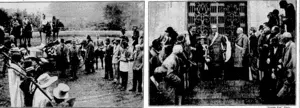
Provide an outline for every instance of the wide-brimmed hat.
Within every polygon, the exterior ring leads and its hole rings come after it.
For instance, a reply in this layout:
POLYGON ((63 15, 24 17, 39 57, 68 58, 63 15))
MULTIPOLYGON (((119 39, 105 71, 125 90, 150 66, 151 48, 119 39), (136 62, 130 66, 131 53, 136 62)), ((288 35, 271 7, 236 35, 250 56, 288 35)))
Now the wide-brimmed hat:
POLYGON ((171 27, 169 27, 164 31, 169 33, 174 31, 175 30, 171 27))
POLYGON ((56 97, 58 99, 64 99, 69 98, 69 93, 68 93, 70 89, 71 88, 67 85, 63 83, 60 83, 60 85, 59 83, 57 87, 53 89, 53 93, 54 97, 56 97))
POLYGON ((163 66, 160 66, 156 68, 154 72, 154 73, 158 74, 165 73, 167 72, 167 68, 163 66))
POLYGON ((32 66, 31 66, 27 68, 26 67, 26 72, 29 72, 34 70, 36 69, 32 66))
POLYGON ((17 47, 15 47, 11 49, 10 52, 12 55, 21 55, 21 52, 19 48, 17 47))
POLYGON ((40 75, 37 80, 38 81, 38 85, 42 88, 45 88, 49 86, 53 83, 59 78, 56 76, 51 77, 48 73, 43 73, 45 74, 40 75))

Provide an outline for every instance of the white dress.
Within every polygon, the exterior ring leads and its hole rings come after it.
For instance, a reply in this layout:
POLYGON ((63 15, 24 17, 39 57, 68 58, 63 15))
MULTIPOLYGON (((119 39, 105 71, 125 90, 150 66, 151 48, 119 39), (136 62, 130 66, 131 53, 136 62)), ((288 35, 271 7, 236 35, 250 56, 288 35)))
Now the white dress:
MULTIPOLYGON (((22 81, 21 80, 19 75, 16 71, 12 69, 8 69, 8 73, 9 89, 10 95, 11 107, 24 107, 24 96, 23 91, 19 88, 21 87, 19 87, 22 81)), ((12 68, 14 68, 20 72, 23 72, 20 67, 15 64, 11 63, 10 64, 12 68)))

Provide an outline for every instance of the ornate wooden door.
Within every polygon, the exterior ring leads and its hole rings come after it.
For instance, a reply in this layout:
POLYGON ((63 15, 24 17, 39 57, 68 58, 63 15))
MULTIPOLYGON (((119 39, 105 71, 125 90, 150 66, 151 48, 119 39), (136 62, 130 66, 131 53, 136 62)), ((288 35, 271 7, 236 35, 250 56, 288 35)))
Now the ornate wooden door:
POLYGON ((197 30, 196 29, 196 32, 200 37, 201 35, 208 36, 211 30, 210 27, 213 23, 218 25, 218 32, 227 36, 228 36, 229 40, 232 41, 235 39, 236 30, 238 27, 242 27, 244 29, 244 33, 247 33, 247 2, 245 1, 238 1, 230 2, 232 1, 225 2, 227 1, 217 2, 203 2, 191 1, 193 2, 188 2, 187 7, 188 7, 188 11, 187 15, 188 27, 192 26, 190 25, 195 25, 197 30))

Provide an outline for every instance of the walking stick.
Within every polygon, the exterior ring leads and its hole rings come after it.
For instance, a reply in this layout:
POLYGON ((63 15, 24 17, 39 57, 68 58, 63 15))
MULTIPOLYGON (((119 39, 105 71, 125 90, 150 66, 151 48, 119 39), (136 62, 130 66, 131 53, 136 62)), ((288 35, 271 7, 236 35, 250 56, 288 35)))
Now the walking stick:
MULTIPOLYGON (((41 87, 37 84, 38 83, 33 80, 29 80, 35 85, 36 85, 37 89, 38 88, 51 102, 52 100, 45 92, 42 88, 39 88, 41 87)), ((8 68, 10 68, 14 70, 24 77, 27 78, 34 79, 31 77, 29 77, 23 73, 16 69, 12 67, 7 64, 6 64, 8 68)), ((12 60, 5 52, 1 52, 1 54, 2 54, 10 60, 12 60)), ((18 64, 15 64, 18 66, 24 71, 26 72, 27 71, 18 64)))

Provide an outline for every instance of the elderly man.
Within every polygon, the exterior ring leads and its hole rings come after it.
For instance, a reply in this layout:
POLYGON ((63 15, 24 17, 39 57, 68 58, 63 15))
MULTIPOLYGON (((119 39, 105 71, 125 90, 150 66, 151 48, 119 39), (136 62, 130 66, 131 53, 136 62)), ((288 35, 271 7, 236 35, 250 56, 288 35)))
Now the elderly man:
POLYGON ((247 69, 248 65, 247 62, 249 51, 249 41, 247 37, 243 32, 243 29, 239 27, 238 29, 237 27, 237 35, 238 35, 235 41, 235 52, 233 57, 234 61, 234 66, 236 74, 237 75, 239 76, 239 79, 246 80, 249 78, 247 69))
POLYGON ((183 47, 180 45, 175 45, 172 52, 165 60, 160 68, 164 68, 166 69, 165 73, 166 72, 165 80, 167 84, 171 87, 175 89, 175 104, 181 105, 183 88, 183 74, 182 65, 182 61, 178 55, 179 54, 183 53, 183 47))
POLYGON ((296 59, 297 61, 296 54, 296 44, 291 40, 293 40, 291 34, 287 32, 285 32, 282 37, 282 40, 285 45, 284 52, 283 50, 282 66, 278 66, 281 70, 282 68, 283 76, 281 76, 285 78, 283 78, 281 87, 279 87, 279 91, 277 94, 278 99, 279 97, 279 102, 281 102, 285 104, 295 104, 295 92, 296 68, 296 59))
POLYGON ((210 72, 209 72, 211 77, 215 79, 222 79, 223 70, 224 60, 223 54, 226 50, 227 45, 226 42, 226 38, 222 35, 220 35, 217 31, 217 27, 216 25, 212 25, 211 27, 212 29, 212 33, 209 35, 208 40, 209 49, 208 47, 209 53, 209 55, 211 59, 207 59, 207 60, 209 67, 210 72))

